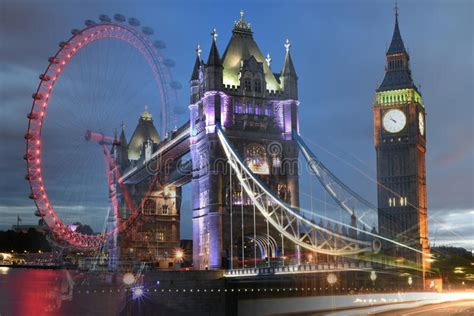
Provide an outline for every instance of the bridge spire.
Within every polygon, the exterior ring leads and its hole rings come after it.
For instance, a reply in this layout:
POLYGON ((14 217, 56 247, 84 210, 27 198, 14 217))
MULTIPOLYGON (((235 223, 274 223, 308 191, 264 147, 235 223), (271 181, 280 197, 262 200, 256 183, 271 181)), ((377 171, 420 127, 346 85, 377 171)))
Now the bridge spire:
POLYGON ((212 42, 210 52, 207 61, 206 68, 205 66, 207 76, 206 77, 206 81, 205 85, 207 90, 218 90, 222 89, 223 75, 223 68, 222 63, 216 42, 217 38, 217 33, 215 27, 211 34, 212 38, 212 42))
POLYGON ((198 43, 196 50, 195 48, 196 56, 195 63, 190 81, 199 80, 199 71, 202 63, 201 59, 201 55, 202 49, 201 49, 199 44, 198 43))
POLYGON ((121 129, 120 138, 119 138, 121 146, 126 146, 127 144, 127 142, 125 132, 125 125, 123 120, 121 123, 121 129))
POLYGON ((217 47, 216 43, 218 34, 217 33, 215 27, 211 33, 212 38, 212 42, 211 47, 207 62, 207 66, 222 66, 220 56, 217 47))
POLYGON ((289 97, 293 99, 297 99, 297 79, 298 79, 294 65, 292 60, 290 51, 291 45, 290 41, 287 39, 284 45, 286 52, 284 65, 282 69, 280 78, 285 92, 289 97))

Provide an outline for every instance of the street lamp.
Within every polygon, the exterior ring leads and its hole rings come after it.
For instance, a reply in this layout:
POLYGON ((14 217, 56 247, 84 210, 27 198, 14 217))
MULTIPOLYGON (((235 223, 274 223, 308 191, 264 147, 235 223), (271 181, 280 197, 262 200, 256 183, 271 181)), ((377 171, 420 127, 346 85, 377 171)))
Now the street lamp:
POLYGON ((183 251, 181 249, 177 249, 179 250, 176 250, 175 254, 175 258, 179 261, 183 259, 184 255, 183 251))
POLYGON ((329 273, 327 276, 327 281, 332 287, 337 281, 337 276, 333 273, 329 273))
POLYGON ((176 248, 174 252, 174 255, 176 264, 176 268, 180 268, 184 258, 184 253, 183 249, 179 248, 176 248))

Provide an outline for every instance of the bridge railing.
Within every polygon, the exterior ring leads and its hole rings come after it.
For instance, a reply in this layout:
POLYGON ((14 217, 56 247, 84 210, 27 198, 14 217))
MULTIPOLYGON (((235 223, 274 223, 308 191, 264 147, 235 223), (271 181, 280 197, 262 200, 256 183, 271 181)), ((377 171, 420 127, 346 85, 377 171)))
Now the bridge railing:
POLYGON ((373 266, 370 262, 358 261, 360 262, 331 263, 313 264, 291 265, 280 267, 270 267, 248 268, 228 270, 224 272, 224 276, 229 278, 236 277, 274 275, 294 274, 313 273, 322 273, 326 272, 351 271, 372 270, 373 266))

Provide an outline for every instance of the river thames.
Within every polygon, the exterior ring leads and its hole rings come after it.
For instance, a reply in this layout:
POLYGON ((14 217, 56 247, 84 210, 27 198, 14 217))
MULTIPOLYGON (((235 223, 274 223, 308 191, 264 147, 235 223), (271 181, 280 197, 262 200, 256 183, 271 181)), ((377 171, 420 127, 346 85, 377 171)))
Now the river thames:
POLYGON ((83 273, 72 270, 28 269, 0 267, 0 315, 19 315, 23 316, 30 315, 115 315, 120 314, 125 302, 125 293, 120 286, 115 286, 113 283, 106 285, 102 276, 98 274, 93 277, 86 277, 83 273))

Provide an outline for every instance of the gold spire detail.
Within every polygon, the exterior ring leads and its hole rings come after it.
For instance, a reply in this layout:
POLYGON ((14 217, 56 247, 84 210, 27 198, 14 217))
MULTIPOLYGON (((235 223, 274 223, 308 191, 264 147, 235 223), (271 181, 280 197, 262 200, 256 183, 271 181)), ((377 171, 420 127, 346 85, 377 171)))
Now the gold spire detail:
POLYGON ((152 121, 152 116, 150 112, 148 111, 148 107, 146 104, 144 107, 144 112, 141 113, 140 119, 143 121, 152 121))
POLYGON ((251 24, 246 22, 244 19, 244 10, 241 10, 240 13, 240 20, 234 22, 234 30, 247 31, 251 31, 251 24))

